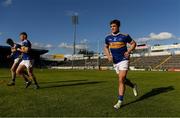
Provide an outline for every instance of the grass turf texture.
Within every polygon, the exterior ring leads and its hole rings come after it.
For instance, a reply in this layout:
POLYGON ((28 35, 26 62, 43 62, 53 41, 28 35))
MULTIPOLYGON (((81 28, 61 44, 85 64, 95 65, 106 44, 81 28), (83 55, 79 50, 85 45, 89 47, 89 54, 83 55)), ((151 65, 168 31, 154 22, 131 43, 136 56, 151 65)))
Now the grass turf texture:
POLYGON ((138 84, 139 92, 139 96, 134 98, 133 93, 131 89, 127 87, 126 90, 123 107, 119 110, 114 110, 112 105, 116 104, 118 92, 117 93, 118 82, 117 77, 114 71, 101 71, 89 70, 85 71, 67 70, 40 70, 36 69, 35 72, 41 87, 39 90, 35 90, 32 85, 26 90, 23 80, 17 77, 16 86, 12 87, 5 86, 10 78, 9 70, 5 69, 0 69, 0 116, 18 116, 16 117, 25 116, 23 117, 32 116, 98 116, 107 116, 105 117, 112 116, 163 116, 180 116, 180 73, 170 72, 129 72, 128 77, 130 79, 138 84))

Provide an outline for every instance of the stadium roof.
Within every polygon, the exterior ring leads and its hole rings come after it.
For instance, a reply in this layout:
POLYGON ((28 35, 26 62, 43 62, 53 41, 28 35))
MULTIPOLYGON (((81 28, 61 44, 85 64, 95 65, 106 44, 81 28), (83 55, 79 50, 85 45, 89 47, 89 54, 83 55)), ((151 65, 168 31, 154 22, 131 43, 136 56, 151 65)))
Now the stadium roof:
MULTIPOLYGON (((11 49, 10 46, 0 46, 0 54, 10 54, 11 53, 11 49)), ((40 55, 44 54, 48 52, 48 50, 40 49, 31 49, 32 53, 35 55, 40 55)))

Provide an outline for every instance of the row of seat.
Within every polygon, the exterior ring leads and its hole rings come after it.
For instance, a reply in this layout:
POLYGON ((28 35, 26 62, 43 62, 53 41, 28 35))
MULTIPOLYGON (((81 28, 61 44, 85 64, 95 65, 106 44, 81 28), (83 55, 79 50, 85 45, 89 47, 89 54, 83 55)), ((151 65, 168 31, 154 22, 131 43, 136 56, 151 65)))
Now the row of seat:
MULTIPOLYGON (((131 57, 130 62, 130 66, 132 66, 138 69, 163 69, 176 68, 180 68, 180 55, 167 55, 163 56, 154 56, 138 57, 131 57)), ((61 62, 53 63, 53 66, 60 66, 62 67, 73 66, 71 65, 76 66, 112 66, 112 63, 109 63, 107 59, 98 59, 100 60, 94 59, 88 59, 84 60, 80 60, 66 61, 61 62)))

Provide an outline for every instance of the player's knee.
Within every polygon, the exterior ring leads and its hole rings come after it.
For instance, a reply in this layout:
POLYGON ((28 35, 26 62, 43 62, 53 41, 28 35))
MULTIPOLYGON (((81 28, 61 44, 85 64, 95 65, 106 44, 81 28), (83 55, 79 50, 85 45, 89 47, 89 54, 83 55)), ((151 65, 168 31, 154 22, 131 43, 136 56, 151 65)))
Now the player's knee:
POLYGON ((17 71, 13 68, 11 68, 10 71, 14 73, 17 71))
POLYGON ((124 84, 125 82, 125 78, 123 77, 119 77, 119 82, 120 84, 124 84))
POLYGON ((31 77, 33 77, 33 73, 29 72, 28 71, 28 76, 31 77))
POLYGON ((16 74, 21 75, 21 71, 20 70, 16 70, 16 74))

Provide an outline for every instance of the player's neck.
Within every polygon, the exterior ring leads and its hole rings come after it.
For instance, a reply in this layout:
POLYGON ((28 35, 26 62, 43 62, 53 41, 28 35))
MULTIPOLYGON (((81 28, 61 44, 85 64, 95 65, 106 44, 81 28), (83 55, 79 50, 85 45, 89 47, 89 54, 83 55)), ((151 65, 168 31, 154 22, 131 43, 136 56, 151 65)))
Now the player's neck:
POLYGON ((26 41, 28 39, 24 39, 21 41, 26 41))
POLYGON ((113 32, 112 35, 114 36, 118 36, 116 35, 120 34, 120 31, 116 31, 118 32, 113 32))

